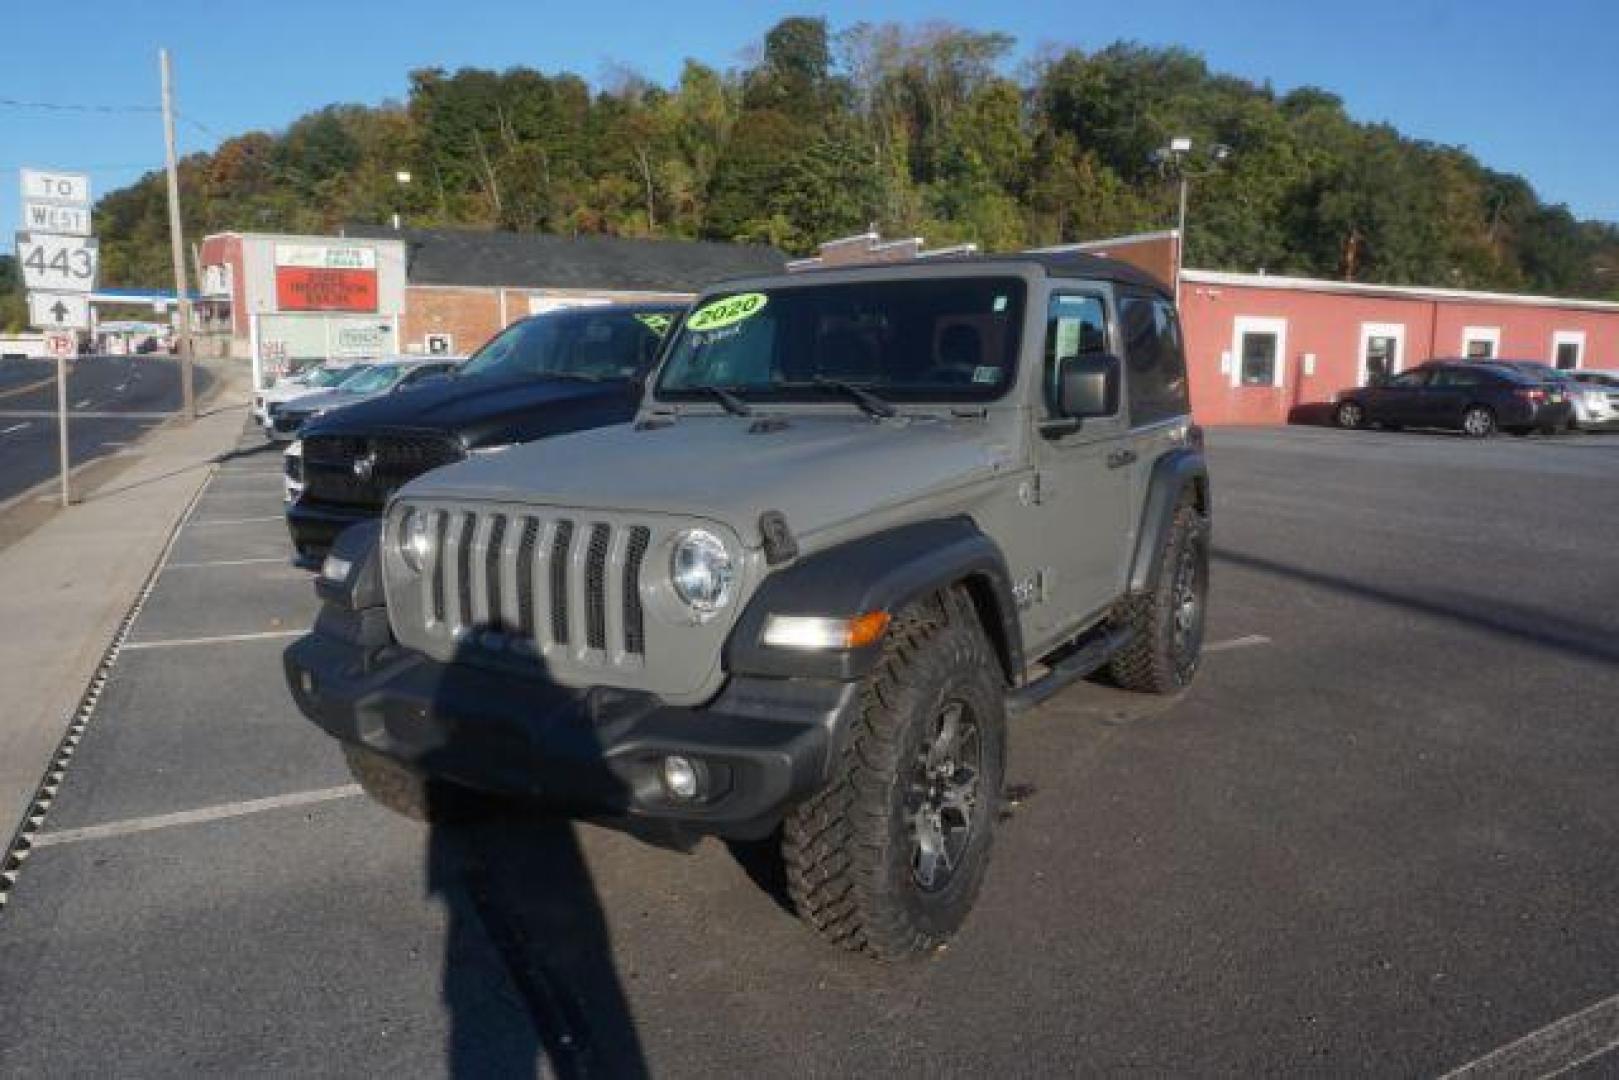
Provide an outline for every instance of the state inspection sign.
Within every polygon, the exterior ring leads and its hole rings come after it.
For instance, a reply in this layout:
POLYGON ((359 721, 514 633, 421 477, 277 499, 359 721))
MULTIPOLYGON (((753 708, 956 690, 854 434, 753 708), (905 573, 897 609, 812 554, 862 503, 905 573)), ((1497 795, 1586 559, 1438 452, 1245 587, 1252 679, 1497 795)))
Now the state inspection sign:
POLYGON ((25 288, 30 291, 87 293, 93 291, 99 265, 98 242, 93 238, 19 232, 17 236, 16 257, 22 269, 25 288))
POLYGON ((28 295, 31 326, 41 330, 89 330, 89 297, 85 294, 66 294, 33 292, 28 295))

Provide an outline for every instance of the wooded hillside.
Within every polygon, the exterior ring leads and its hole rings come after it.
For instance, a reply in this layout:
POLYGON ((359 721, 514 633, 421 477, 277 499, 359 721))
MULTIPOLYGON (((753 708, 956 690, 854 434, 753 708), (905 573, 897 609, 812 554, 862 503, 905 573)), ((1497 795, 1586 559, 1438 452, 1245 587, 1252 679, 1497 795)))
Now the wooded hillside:
MULTIPOLYGON (((1168 227, 1174 220, 1174 188, 1149 155, 1173 134, 1232 148, 1228 162, 1194 183, 1188 262, 1201 267, 1590 296, 1619 296, 1619 227, 1576 220, 1565 207, 1542 204, 1525 179, 1491 170, 1461 149, 1407 139, 1391 127, 1353 122, 1336 95, 1313 87, 1284 93, 1214 72, 1192 52, 1120 43, 1099 51, 1057 53, 1007 74, 1012 38, 945 26, 859 25, 834 33, 820 19, 790 18, 769 30, 756 64, 725 72, 691 59, 673 87, 624 73, 597 91, 578 75, 527 70, 412 71, 404 104, 335 105, 302 117, 282 133, 245 133, 183 161, 182 185, 189 236, 220 230, 329 232, 350 221, 384 222, 397 210, 412 225, 764 241, 801 255, 821 240, 876 226, 887 235, 923 235, 932 246, 971 240, 992 251, 1168 227)), ((163 186, 157 174, 103 197, 96 213, 108 284, 162 284, 169 278, 163 186)))

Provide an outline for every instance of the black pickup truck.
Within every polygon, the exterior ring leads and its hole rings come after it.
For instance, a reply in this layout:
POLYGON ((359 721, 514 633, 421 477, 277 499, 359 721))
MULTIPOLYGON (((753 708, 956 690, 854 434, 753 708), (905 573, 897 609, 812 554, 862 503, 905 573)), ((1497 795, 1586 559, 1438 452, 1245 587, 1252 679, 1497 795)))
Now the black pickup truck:
POLYGON ((286 457, 289 496, 285 511, 298 565, 317 567, 337 535, 352 524, 380 515, 391 493, 415 476, 474 454, 496 453, 510 446, 560 434, 626 422, 636 414, 644 377, 654 362, 665 334, 680 319, 685 307, 677 302, 579 307, 533 316, 508 326, 480 349, 450 378, 338 410, 308 424, 286 457))

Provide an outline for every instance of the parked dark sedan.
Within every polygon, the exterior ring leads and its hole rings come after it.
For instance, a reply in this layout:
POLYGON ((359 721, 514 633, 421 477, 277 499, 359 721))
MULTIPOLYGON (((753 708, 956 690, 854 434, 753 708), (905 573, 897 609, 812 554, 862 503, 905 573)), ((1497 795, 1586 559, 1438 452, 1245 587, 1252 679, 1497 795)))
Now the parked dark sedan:
POLYGON ((1567 425, 1572 409, 1563 392, 1533 377, 1508 368, 1466 361, 1431 361, 1377 385, 1340 391, 1335 416, 1340 427, 1357 428, 1374 424, 1393 431, 1405 426, 1456 429, 1472 437, 1485 438, 1502 429, 1521 435, 1537 430, 1549 433, 1567 425))

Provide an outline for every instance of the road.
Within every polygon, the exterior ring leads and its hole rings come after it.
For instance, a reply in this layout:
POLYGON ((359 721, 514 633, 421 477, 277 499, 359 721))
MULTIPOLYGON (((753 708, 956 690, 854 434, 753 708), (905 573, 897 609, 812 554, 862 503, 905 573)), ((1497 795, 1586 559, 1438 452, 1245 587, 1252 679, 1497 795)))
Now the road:
MULTIPOLYGON (((1611 498, 1619 438, 1473 442, 1447 436, 1293 429, 1213 433, 1217 544, 1208 659, 1191 693, 1165 703, 1084 683, 1015 722, 1008 778, 1013 799, 977 911, 949 949, 916 964, 887 969, 827 949, 783 909, 769 863, 710 841, 682 853, 596 827, 525 816, 476 827, 424 829, 357 797, 332 745, 294 712, 281 679, 279 651, 312 617, 311 581, 286 566, 273 453, 224 464, 181 531, 114 667, 0 918, 0 1075, 227 1073, 233 1075, 659 1075, 1440 1074, 1600 1002, 1599 1011, 1535 1037, 1531 1050, 1560 1059, 1619 1040, 1619 733, 1619 556, 1611 498)), ((1586 1067, 1591 1076, 1619 1066, 1612 1055, 1586 1067)))
MULTIPOLYGON (((68 382, 70 457, 75 466, 120 450, 181 407, 179 364, 168 357, 82 357, 71 364, 68 382)), ((0 362, 0 503, 56 475, 58 466, 57 404, 54 363, 44 361, 9 360, 0 362)), ((205 368, 197 368, 197 393, 202 394, 210 377, 205 368)))

